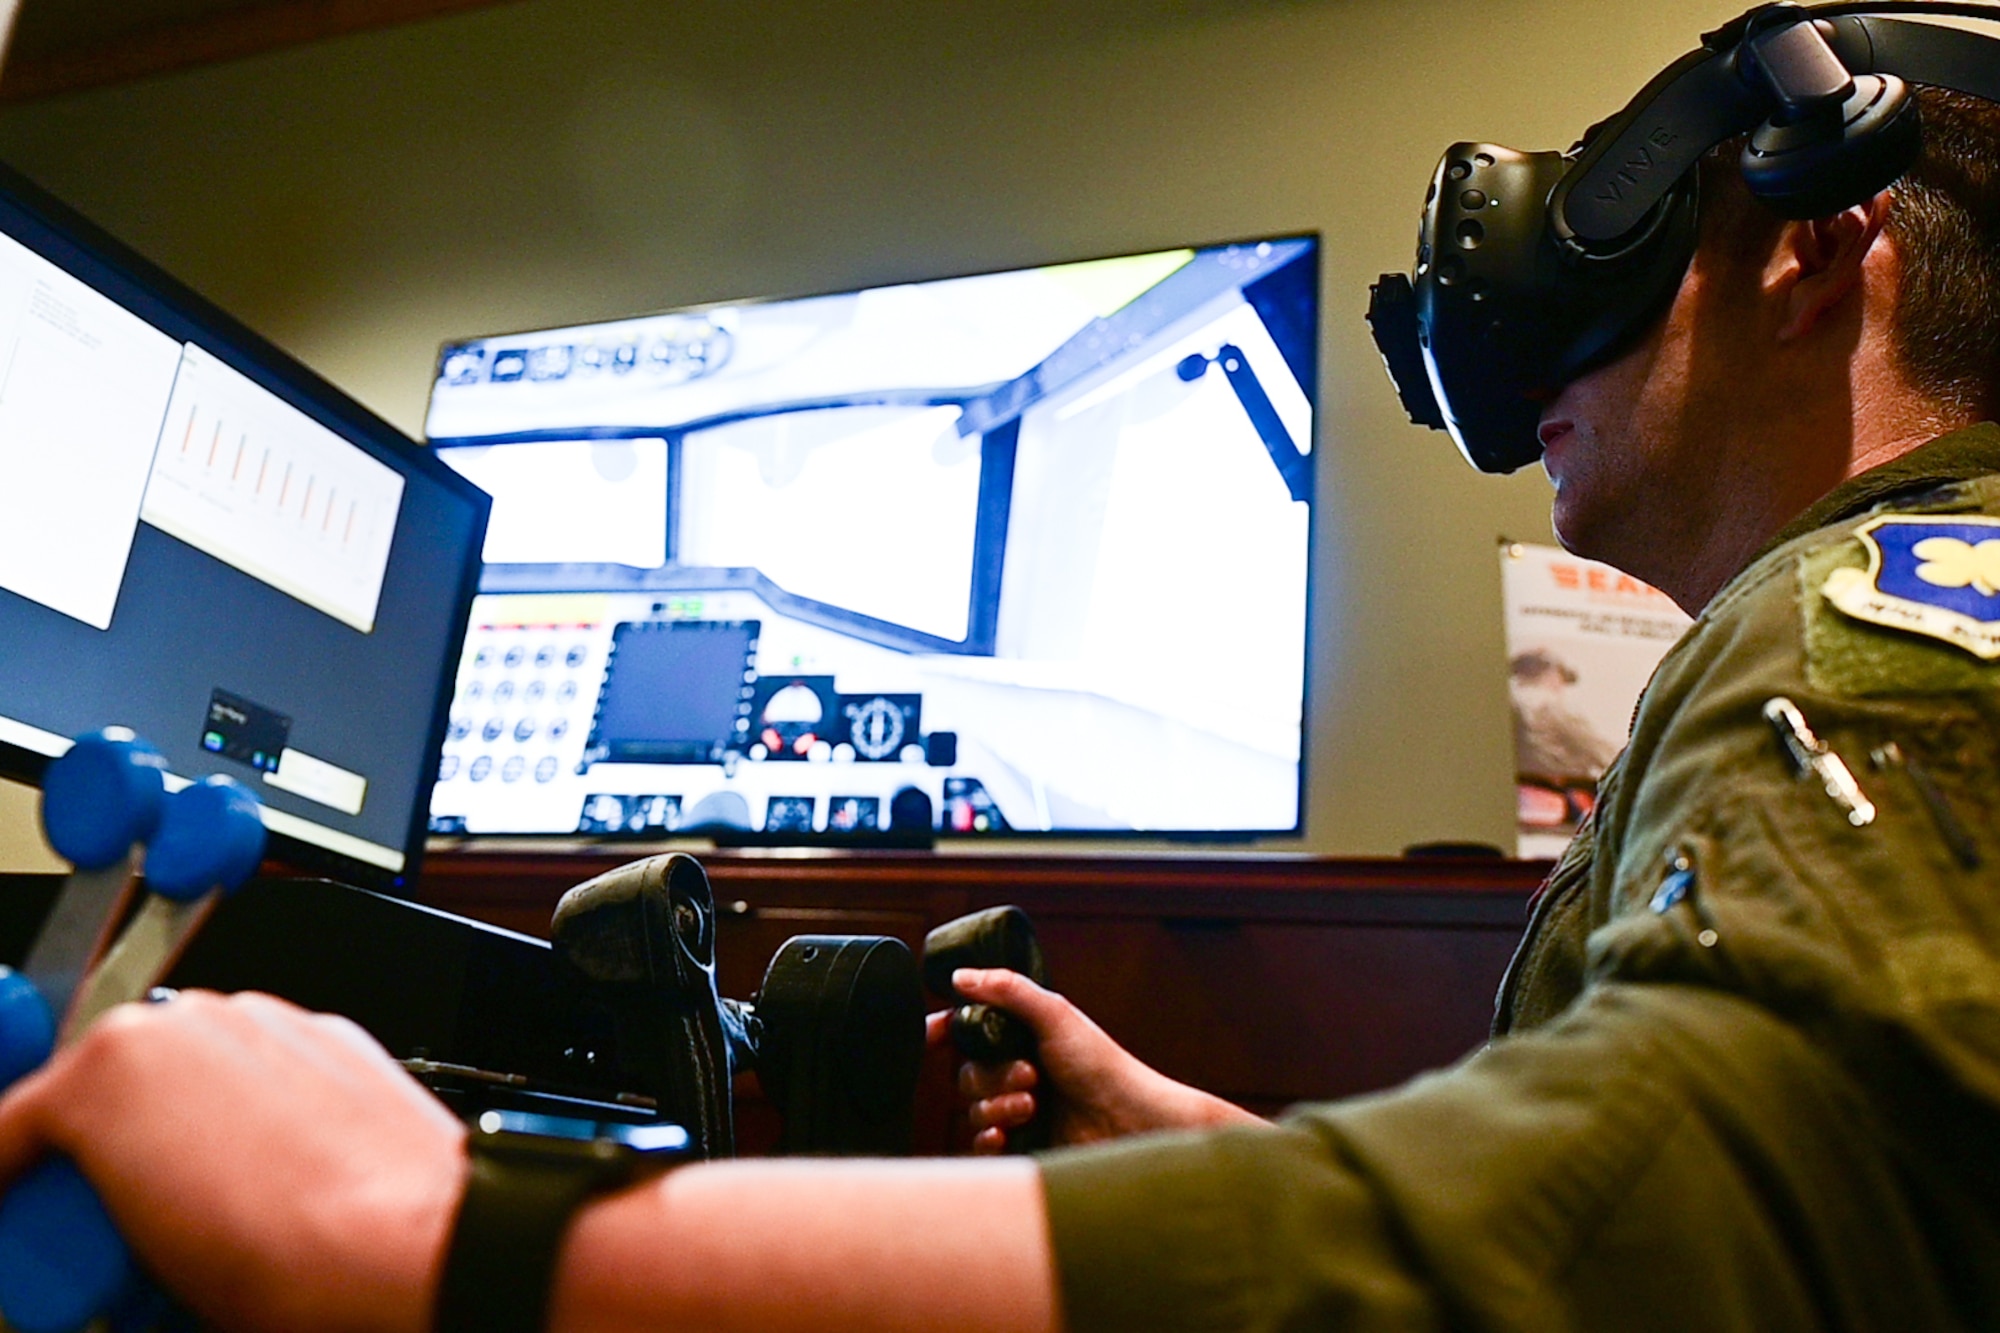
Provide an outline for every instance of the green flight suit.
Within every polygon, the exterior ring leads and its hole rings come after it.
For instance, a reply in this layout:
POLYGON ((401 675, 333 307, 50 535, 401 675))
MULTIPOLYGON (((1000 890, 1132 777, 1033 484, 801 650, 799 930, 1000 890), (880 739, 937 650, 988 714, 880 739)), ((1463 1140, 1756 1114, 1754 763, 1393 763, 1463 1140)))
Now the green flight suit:
MULTIPOLYGON (((1278 1128, 1151 1136, 1045 1155, 1042 1165, 1064 1309, 1071 1330, 1528 1329, 1902 1330, 2000 1327, 2000 689, 2000 664, 1928 632, 1872 624, 1832 605, 1829 580, 1865 581, 1873 515, 2000 516, 2000 426, 1949 435, 1839 488, 1787 529, 1716 597, 1661 665, 1641 701, 1627 748, 1601 784, 1595 820, 1553 872, 1501 995, 1494 1041, 1456 1066, 1381 1095, 1294 1109, 1278 1128), (1873 818, 1828 793, 1824 773, 1801 776, 1765 706, 1788 698, 1826 749, 1843 760, 1873 818)), ((2000 599, 1983 577, 1991 547, 1964 540, 1948 552, 1960 582, 2000 599)))

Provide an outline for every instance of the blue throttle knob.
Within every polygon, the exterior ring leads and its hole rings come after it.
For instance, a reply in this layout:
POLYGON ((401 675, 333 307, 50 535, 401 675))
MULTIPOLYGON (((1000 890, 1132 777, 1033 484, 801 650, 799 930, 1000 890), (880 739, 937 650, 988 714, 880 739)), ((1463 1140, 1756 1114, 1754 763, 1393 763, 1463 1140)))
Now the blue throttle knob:
POLYGON ((159 825, 165 801, 164 775, 166 761, 159 753, 125 728, 113 727, 77 738, 70 750, 50 763, 43 777, 42 823, 51 847, 80 869, 93 870, 115 865, 137 843, 145 842, 159 825))
POLYGON ((0 1310, 15 1333, 75 1333, 116 1304, 133 1284, 135 1271, 129 1251, 92 1187, 67 1158, 48 1157, 15 1182, 0 1204, 0 1310))
POLYGON ((259 800, 249 789, 233 778, 216 774, 169 796, 146 854, 146 885, 153 891, 181 903, 196 900, 212 890, 234 891, 254 872, 262 860, 266 838, 259 800))
POLYGON ((0 1090, 44 1064, 52 1053, 56 1036, 55 1018, 40 991, 27 977, 10 968, 0 967, 0 1090))

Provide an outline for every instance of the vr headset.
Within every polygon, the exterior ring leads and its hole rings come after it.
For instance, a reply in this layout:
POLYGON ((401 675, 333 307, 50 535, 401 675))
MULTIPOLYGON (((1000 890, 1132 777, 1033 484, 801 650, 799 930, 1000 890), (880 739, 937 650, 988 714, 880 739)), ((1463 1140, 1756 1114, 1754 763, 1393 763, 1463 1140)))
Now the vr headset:
POLYGON ((1697 247, 1698 160, 1718 143, 1747 134, 1740 165, 1749 190, 1786 218, 1824 217, 1872 197, 1900 177, 1920 152, 1922 129, 1910 83, 1937 85, 2000 103, 2000 40, 1959 29, 1881 16, 1898 13, 2000 19, 2000 4, 1882 0, 1878 3, 1762 6, 1702 38, 1702 46, 1661 71, 1619 114, 1592 128, 1570 152, 1523 152, 1488 143, 1459 142, 1444 153, 1426 196, 1414 274, 1386 274, 1372 287, 1368 321, 1403 405, 1414 423, 1449 432, 1468 461, 1484 472, 1507 473, 1540 459, 1540 404, 1573 378, 1616 357, 1667 308, 1697 247))

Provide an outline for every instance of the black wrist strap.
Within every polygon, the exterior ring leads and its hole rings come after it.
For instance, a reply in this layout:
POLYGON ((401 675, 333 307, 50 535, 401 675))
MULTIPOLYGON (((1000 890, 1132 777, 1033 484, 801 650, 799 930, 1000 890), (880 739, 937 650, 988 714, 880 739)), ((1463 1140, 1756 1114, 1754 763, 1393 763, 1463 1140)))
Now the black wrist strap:
POLYGON ((528 1135, 474 1130, 467 1143, 471 1169, 440 1280, 434 1320, 435 1333, 543 1333, 561 1244, 575 1213, 592 1196, 626 1183, 636 1174, 633 1153, 605 1140, 567 1141, 528 1135))

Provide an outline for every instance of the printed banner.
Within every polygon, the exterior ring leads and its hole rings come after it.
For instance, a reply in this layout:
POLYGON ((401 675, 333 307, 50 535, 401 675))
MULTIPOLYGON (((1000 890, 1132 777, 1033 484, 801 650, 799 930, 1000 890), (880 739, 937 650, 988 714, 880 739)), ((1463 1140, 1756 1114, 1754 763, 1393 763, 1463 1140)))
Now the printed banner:
POLYGON ((1692 622, 1664 593, 1610 566, 1571 555, 1557 547, 1501 542, 1510 698, 1514 720, 1517 779, 1517 855, 1525 858, 1558 856, 1595 800, 1595 783, 1625 742, 1636 701, 1661 658, 1692 622))

